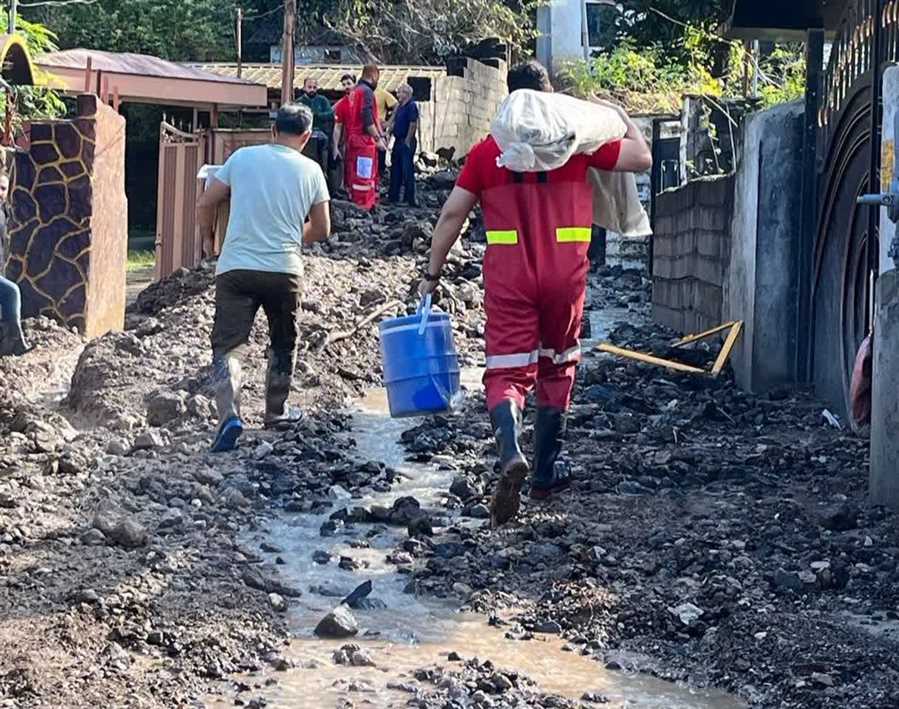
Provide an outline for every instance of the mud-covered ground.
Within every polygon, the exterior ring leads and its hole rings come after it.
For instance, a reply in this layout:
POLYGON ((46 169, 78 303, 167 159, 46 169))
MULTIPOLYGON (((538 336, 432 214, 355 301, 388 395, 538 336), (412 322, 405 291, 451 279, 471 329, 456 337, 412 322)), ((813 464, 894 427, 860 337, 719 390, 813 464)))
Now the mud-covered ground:
MULTIPOLYGON (((126 331, 87 342, 46 320, 26 324, 36 349, 21 359, 0 359, 0 702, 12 707, 197 706, 220 681, 283 666, 287 630, 283 608, 305 590, 286 582, 258 549, 242 547, 237 539, 275 514, 298 515, 329 508, 337 488, 358 495, 390 488, 396 474, 376 461, 360 461, 344 442, 352 433, 345 406, 366 389, 380 384, 377 321, 415 309, 412 293, 449 175, 436 175, 419 211, 383 210, 374 218, 357 216, 346 204, 334 203, 335 239, 307 253, 298 368, 292 400, 306 412, 303 421, 286 434, 249 430, 236 454, 207 454, 215 423, 208 374, 213 291, 211 266, 179 274, 141 294, 128 313, 126 331)), ((899 604, 897 519, 865 504, 866 441, 830 426, 812 397, 787 390, 756 398, 736 391, 728 375, 717 381, 679 375, 591 354, 582 369, 569 431, 567 457, 578 479, 575 489, 546 504, 526 504, 519 520, 495 532, 461 522, 483 518, 494 471, 488 426, 479 394, 470 396, 461 414, 423 422, 402 437, 411 457, 448 466, 457 474, 447 501, 453 526, 413 525, 410 591, 457 599, 505 624, 510 638, 525 644, 534 633, 561 634, 574 652, 590 654, 606 665, 726 688, 758 707, 899 707, 899 655, 891 635, 899 604)), ((408 676, 407 688, 413 707, 597 706, 603 698, 589 695, 579 703, 543 694, 513 667, 497 668, 460 650, 458 659, 408 676)), ((475 223, 469 243, 453 253, 440 304, 453 312, 457 343, 467 366, 482 363, 481 236, 475 223)), ((613 333, 615 343, 664 352, 670 335, 647 325, 648 286, 639 274, 610 269, 595 275, 593 307, 629 308, 628 322, 613 333)), ((266 328, 261 314, 247 355, 244 415, 252 427, 260 425, 266 328)), ((701 350, 683 355, 706 361, 711 354, 701 350)))

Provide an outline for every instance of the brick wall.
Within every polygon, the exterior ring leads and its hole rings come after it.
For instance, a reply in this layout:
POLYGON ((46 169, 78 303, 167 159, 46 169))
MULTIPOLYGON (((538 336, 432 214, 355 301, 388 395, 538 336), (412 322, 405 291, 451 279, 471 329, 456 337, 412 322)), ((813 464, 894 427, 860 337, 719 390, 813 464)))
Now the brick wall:
POLYGON ((729 175, 694 180, 679 188, 666 191, 658 196, 653 252, 653 314, 656 321, 677 331, 685 333, 697 332, 720 324, 723 320, 723 292, 730 256, 734 190, 734 176, 729 175))
POLYGON ((462 76, 441 76, 433 81, 430 102, 420 102, 421 116, 420 137, 422 150, 433 152, 441 148, 455 148, 457 157, 466 154, 472 145, 484 138, 489 132, 491 122, 507 93, 506 85, 507 65, 501 60, 497 68, 473 59, 468 59, 462 76))

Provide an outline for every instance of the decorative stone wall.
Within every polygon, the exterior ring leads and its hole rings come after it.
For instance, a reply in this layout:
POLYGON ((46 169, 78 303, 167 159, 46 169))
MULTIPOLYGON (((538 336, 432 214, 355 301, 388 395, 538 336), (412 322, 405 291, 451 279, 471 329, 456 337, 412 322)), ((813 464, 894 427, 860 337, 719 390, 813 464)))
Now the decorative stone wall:
POLYGON ((124 327, 125 281, 127 258, 127 204, 124 185, 125 120, 91 94, 78 97, 78 115, 72 120, 38 122, 31 125, 29 151, 17 151, 12 179, 11 261, 6 274, 21 287, 24 317, 47 315, 91 337, 124 327))

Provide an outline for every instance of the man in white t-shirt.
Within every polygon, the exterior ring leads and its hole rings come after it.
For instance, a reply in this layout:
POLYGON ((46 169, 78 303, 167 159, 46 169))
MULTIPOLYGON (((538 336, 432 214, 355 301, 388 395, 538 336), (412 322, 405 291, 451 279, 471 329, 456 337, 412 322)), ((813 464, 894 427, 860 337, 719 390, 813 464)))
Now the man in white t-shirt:
POLYGON ((242 148, 235 152, 213 178, 197 206, 205 256, 212 256, 216 206, 230 197, 229 225, 216 268, 216 309, 212 337, 214 380, 220 425, 212 449, 215 453, 234 449, 244 428, 240 416, 240 351, 247 342, 258 310, 262 306, 268 319, 270 334, 266 387, 265 425, 270 428, 290 421, 288 400, 293 372, 297 336, 296 317, 300 302, 302 269, 301 246, 326 239, 330 232, 329 196, 326 181, 319 165, 301 154, 310 137, 313 115, 306 106, 292 104, 281 107, 275 120, 272 144, 242 148))

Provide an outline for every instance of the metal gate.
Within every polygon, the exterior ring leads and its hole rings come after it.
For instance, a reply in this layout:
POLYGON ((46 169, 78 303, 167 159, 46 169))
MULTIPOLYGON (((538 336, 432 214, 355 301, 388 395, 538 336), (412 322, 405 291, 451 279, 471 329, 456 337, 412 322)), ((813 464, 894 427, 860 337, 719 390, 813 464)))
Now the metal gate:
POLYGON ((874 278, 877 271, 879 209, 856 205, 856 198, 864 193, 880 191, 881 84, 883 68, 897 58, 899 0, 850 0, 831 50, 818 109, 818 143, 817 148, 818 214, 811 282, 811 301, 813 308, 813 376, 816 389, 823 397, 848 411, 849 380, 855 355, 872 322, 872 298, 874 278))
POLYGON ((196 223, 195 208, 198 192, 197 173, 205 161, 205 135, 201 133, 185 133, 164 122, 160 125, 160 140, 156 245, 156 264, 155 275, 157 280, 167 277, 180 268, 193 268, 201 262, 201 245, 196 223))

